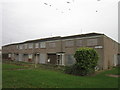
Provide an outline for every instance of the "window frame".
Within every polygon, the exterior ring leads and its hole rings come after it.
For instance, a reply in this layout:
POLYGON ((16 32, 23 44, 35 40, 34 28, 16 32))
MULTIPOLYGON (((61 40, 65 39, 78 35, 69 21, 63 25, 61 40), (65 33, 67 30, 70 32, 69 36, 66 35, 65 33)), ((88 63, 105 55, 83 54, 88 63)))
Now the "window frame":
POLYGON ((73 47, 74 45, 74 40, 66 40, 65 43, 65 47, 73 47), (72 45, 70 45, 70 42, 72 42, 72 45))
POLYGON ((46 42, 40 42, 40 48, 46 48, 46 42))
POLYGON ((49 42, 48 44, 49 48, 56 48, 56 42, 49 42))
POLYGON ((33 49, 33 43, 29 43, 28 46, 29 49, 33 49))
POLYGON ((81 47, 83 46, 83 40, 81 39, 77 39, 76 42, 76 46, 81 47))
POLYGON ((35 49, 40 48, 40 44, 39 43, 35 43, 35 48, 37 48, 35 49))
POLYGON ((92 39, 87 39, 87 46, 97 46, 98 44, 98 38, 90 38, 92 39))

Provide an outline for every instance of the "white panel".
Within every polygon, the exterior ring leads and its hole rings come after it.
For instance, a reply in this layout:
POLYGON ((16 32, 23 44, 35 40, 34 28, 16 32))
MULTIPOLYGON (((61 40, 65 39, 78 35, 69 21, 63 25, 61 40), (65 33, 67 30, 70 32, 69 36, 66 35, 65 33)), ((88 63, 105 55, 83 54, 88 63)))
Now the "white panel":
POLYGON ((103 48, 103 46, 95 46, 95 48, 103 48))
POLYGON ((46 54, 40 54, 40 59, 39 63, 44 64, 45 64, 46 56, 46 54))
POLYGON ((65 65, 65 61, 63 60, 65 60, 65 56, 66 55, 62 54, 62 65, 65 65))

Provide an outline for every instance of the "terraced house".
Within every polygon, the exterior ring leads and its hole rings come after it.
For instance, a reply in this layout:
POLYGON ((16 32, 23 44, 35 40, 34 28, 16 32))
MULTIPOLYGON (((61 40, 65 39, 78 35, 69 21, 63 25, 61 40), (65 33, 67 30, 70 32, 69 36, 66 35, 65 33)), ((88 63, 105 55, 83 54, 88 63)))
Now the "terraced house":
POLYGON ((31 62, 41 64, 48 64, 65 65, 71 65, 75 63, 74 54, 77 49, 77 48, 84 47, 88 47, 93 48, 97 51, 99 55, 98 68, 101 69, 107 69, 110 67, 118 65, 120 60, 120 49, 117 47, 120 47, 120 44, 119 44, 115 41, 103 34, 97 33, 89 33, 87 34, 83 34, 70 36, 62 37, 55 37, 45 38, 34 40, 27 41, 25 42, 12 44, 6 45, 2 47, 2 55, 3 60, 7 59, 8 60, 14 60, 18 61, 31 62))

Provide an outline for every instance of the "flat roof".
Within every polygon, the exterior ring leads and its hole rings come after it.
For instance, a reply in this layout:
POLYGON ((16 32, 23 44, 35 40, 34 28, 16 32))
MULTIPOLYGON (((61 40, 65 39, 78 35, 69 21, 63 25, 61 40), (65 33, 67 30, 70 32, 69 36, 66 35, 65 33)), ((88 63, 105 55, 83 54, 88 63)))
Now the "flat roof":
POLYGON ((54 40, 67 39, 81 37, 85 37, 94 36, 103 35, 105 34, 97 33, 88 33, 86 34, 81 34, 68 36, 61 37, 61 36, 52 37, 44 38, 37 39, 33 40, 29 40, 24 42, 18 43, 16 43, 5 45, 6 46, 14 45, 27 43, 36 42, 41 41, 39 42, 46 41, 54 40))

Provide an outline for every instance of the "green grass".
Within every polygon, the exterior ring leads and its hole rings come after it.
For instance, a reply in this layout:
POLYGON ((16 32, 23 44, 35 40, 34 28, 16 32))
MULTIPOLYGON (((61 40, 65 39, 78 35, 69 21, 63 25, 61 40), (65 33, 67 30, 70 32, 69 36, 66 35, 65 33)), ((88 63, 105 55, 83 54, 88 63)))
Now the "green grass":
POLYGON ((42 68, 39 65, 39 68, 34 68, 22 70, 9 70, 9 68, 24 68, 24 66, 20 66, 9 64, 3 64, 3 79, 2 83, 3 88, 118 88, 118 78, 106 76, 106 74, 117 74, 118 70, 118 68, 114 68, 111 70, 103 71, 94 76, 76 76, 65 74, 62 72, 61 72, 58 70, 42 68))
POLYGON ((3 70, 10 69, 15 69, 19 68, 23 68, 25 67, 16 65, 8 64, 2 64, 3 69, 2 67, 3 70))

